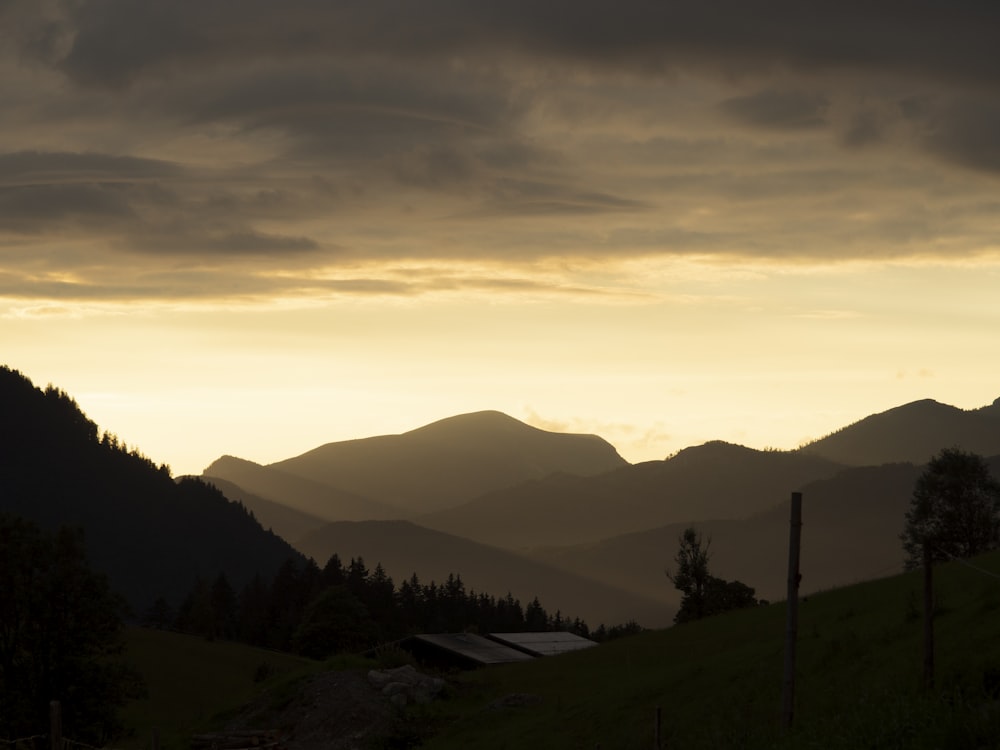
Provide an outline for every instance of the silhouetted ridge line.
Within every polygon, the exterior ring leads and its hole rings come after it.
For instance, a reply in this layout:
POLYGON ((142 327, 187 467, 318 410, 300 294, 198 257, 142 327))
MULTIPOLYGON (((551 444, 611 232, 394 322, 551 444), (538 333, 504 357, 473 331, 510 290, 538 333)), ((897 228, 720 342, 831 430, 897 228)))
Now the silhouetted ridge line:
POLYGON ((283 540, 262 528, 244 507, 225 498, 222 493, 197 479, 182 479, 175 483, 167 466, 158 465, 108 432, 99 435, 97 425, 86 417, 69 395, 51 386, 43 392, 17 371, 0 366, 0 410, 6 421, 0 435, 0 509, 26 518, 51 531, 66 524, 83 528, 88 554, 95 568, 106 574, 115 590, 127 597, 136 612, 141 612, 159 595, 176 604, 197 576, 214 576, 222 571, 239 586, 258 573, 270 575, 287 559, 301 556, 283 540))
POLYGON ((804 446, 799 451, 823 456, 850 465, 872 465, 897 462, 924 463, 944 447, 957 447, 985 456, 1000 454, 1000 399, 995 400, 991 405, 965 411, 930 399, 922 399, 869 416, 804 446))
MULTIPOLYGON (((305 453, 264 467, 381 505, 395 509, 395 517, 406 517, 463 503, 486 492, 559 473, 589 477, 629 465, 610 444, 597 436, 550 432, 530 426, 500 412, 486 411, 450 417, 404 433, 329 443, 305 453)), ((205 471, 233 482, 250 493, 281 502, 322 517, 364 520, 359 512, 337 515, 323 511, 323 502, 302 499, 292 488, 283 493, 277 487, 265 488, 237 475, 231 461, 217 462, 205 471)), ((367 518, 385 519, 392 516, 372 510, 367 518)))

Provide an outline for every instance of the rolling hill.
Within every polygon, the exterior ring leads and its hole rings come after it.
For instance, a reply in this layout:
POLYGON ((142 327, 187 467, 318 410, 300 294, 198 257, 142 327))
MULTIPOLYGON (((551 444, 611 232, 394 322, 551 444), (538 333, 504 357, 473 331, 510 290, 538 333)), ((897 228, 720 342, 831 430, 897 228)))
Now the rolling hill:
POLYGON ((582 618, 593 627, 601 623, 612 625, 635 619, 646 627, 664 626, 672 620, 675 608, 667 604, 666 589, 647 595, 639 595, 574 572, 444 533, 427 529, 405 521, 334 522, 298 540, 297 547, 322 565, 336 552, 343 560, 361 556, 370 565, 381 562, 387 573, 399 582, 416 572, 422 582, 443 582, 450 573, 461 575, 466 588, 500 597, 510 592, 525 605, 536 595, 553 615, 558 608, 565 615, 582 618))
POLYGON ((794 722, 790 732, 780 726, 786 608, 781 604, 745 609, 657 632, 644 633, 569 654, 462 675, 456 699, 436 705, 437 734, 421 745, 429 750, 499 750, 526 745, 550 749, 654 747, 654 716, 661 715, 660 746, 670 748, 823 749, 894 748, 912 750, 996 747, 1000 726, 996 689, 1000 650, 995 634, 1000 622, 1000 551, 973 559, 976 569, 954 563, 938 567, 934 580, 941 606, 935 618, 936 688, 921 691, 922 618, 920 608, 921 577, 919 571, 811 596, 799 606, 794 722))

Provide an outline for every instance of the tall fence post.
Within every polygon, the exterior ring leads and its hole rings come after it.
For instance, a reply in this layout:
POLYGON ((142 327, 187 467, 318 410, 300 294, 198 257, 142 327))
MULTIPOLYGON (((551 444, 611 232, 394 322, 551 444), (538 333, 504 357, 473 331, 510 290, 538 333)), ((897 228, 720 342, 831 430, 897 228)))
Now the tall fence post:
POLYGON ((50 703, 50 744, 51 750, 62 750, 61 702, 53 699, 50 703))
POLYGON ((654 724, 654 741, 653 746, 654 750, 661 750, 662 747, 661 742, 661 707, 656 705, 654 724))
POLYGON ((923 548, 924 595, 923 599, 924 607, 924 638, 923 671, 923 685, 925 689, 932 689, 934 684, 934 636, 933 627, 934 612, 933 589, 933 560, 929 544, 925 541, 923 548))
POLYGON ((794 491, 791 495, 791 507, 787 593, 787 616, 784 661, 784 673, 782 695, 782 728, 786 731, 791 728, 794 714, 795 671, 796 646, 798 623, 798 593, 801 576, 799 571, 801 532, 802 521, 801 514, 802 494, 794 491))

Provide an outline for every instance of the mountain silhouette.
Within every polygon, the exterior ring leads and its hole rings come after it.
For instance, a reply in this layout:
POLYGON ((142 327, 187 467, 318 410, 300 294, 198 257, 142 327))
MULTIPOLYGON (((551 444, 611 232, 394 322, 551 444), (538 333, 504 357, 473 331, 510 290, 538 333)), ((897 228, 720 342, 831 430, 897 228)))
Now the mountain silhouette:
POLYGON ((865 418, 801 448, 800 452, 823 456, 833 461, 849 465, 876 465, 895 462, 925 463, 944 448, 955 447, 984 456, 1000 455, 1000 398, 988 406, 970 410, 963 410, 928 399, 906 404, 865 418))
MULTIPOLYGON (((525 424, 498 411, 483 411, 444 419, 406 433, 330 443, 265 468, 310 481, 338 491, 396 508, 396 518, 404 518, 462 503, 489 491, 559 472, 587 476, 596 475, 628 464, 610 444, 597 436, 548 432, 525 424)), ((281 488, 276 483, 265 488, 216 461, 205 473, 232 481, 251 493, 332 519, 337 512, 323 513, 317 504, 299 499, 296 487, 281 488)), ((360 520, 357 514, 340 516, 347 520, 360 520)), ((368 518, 387 518, 373 512, 368 518)))
MULTIPOLYGON (((295 510, 327 521, 338 520, 357 520, 397 518, 405 514, 402 510, 317 481, 274 468, 231 456, 222 456, 203 471, 202 477, 211 482, 225 481, 240 488, 250 502, 248 506, 256 512, 259 506, 256 499, 275 502, 295 510)), ((288 531, 279 520, 282 529, 288 531)))
POLYGON ((19 515, 50 531, 64 525, 83 528, 88 555, 95 568, 107 575, 113 589, 127 598, 136 613, 141 613, 160 595, 175 606, 201 576, 208 581, 223 573, 233 587, 241 587, 257 573, 270 577, 286 559, 302 557, 282 539, 262 529, 245 508, 226 499, 219 491, 192 477, 175 482, 166 468, 119 444, 117 438, 99 431, 67 394, 50 386, 44 392, 16 370, 0 366, 0 412, 3 416, 3 428, 0 432, 0 511, 19 515))
POLYGON ((657 596, 645 597, 567 570, 448 534, 423 528, 408 521, 367 521, 363 522, 336 522, 308 534, 297 542, 299 549, 322 564, 335 552, 343 559, 362 557, 369 566, 380 562, 385 570, 398 583, 416 573, 422 583, 443 583, 449 574, 460 575, 466 588, 498 596, 511 593, 525 605, 537 596, 551 614, 560 609, 563 616, 580 617, 593 627, 601 623, 612 625, 634 619, 648 627, 665 625, 671 622, 675 609, 661 591, 657 596))
POLYGON ((205 477, 204 482, 215 487, 231 500, 240 503, 251 512, 264 529, 269 529, 294 545, 296 539, 327 524, 328 520, 249 493, 231 482, 215 477, 205 477))
POLYGON ((792 490, 816 479, 832 476, 843 467, 819 456, 775 451, 761 451, 718 441, 687 449, 666 460, 630 465, 591 478, 559 474, 488 493, 466 504, 420 517, 419 524, 501 547, 520 549, 542 546, 596 542, 609 536, 682 522, 704 519, 743 518, 778 504, 792 490))
MULTIPOLYGON (((781 503, 749 518, 736 520, 705 520, 690 524, 674 524, 606 539, 598 543, 532 551, 532 557, 650 598, 660 592, 676 605, 680 595, 666 580, 663 571, 672 565, 682 530, 691 524, 711 542, 710 569, 715 576, 740 580, 756 589, 760 597, 782 600, 786 593, 790 512, 790 491, 781 503)), ((899 537, 916 480, 925 468, 906 463, 845 469, 836 476, 806 484, 802 490, 801 590, 803 594, 897 573, 903 569, 904 555, 899 537)), ((1000 456, 988 459, 993 475, 1000 477, 1000 456)))

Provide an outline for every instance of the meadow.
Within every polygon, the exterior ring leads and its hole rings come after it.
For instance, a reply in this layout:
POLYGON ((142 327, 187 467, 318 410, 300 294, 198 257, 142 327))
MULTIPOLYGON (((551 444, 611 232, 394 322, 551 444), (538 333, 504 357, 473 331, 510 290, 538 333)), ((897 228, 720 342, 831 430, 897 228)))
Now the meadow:
MULTIPOLYGON (((996 551, 964 564, 952 563, 936 568, 936 684, 932 692, 922 689, 922 574, 918 571, 812 595, 800 603, 795 715, 792 731, 781 731, 780 714, 786 610, 781 602, 616 640, 585 651, 518 664, 446 675, 452 685, 447 699, 408 709, 407 721, 428 750, 544 748, 554 750, 599 747, 603 750, 653 747, 655 718, 659 707, 661 746, 667 748, 961 748, 1000 747, 1000 557, 996 551)), ((365 668, 365 662, 342 658, 325 664, 283 654, 174 634, 136 630, 130 635, 130 654, 147 678, 150 697, 131 706, 126 717, 134 733, 130 741, 115 744, 125 750, 147 746, 151 727, 160 726, 165 747, 184 747, 189 734, 218 726, 241 705, 263 689, 292 691, 300 677, 327 668, 365 668), (262 664, 268 664, 268 678, 255 682, 262 664)))

